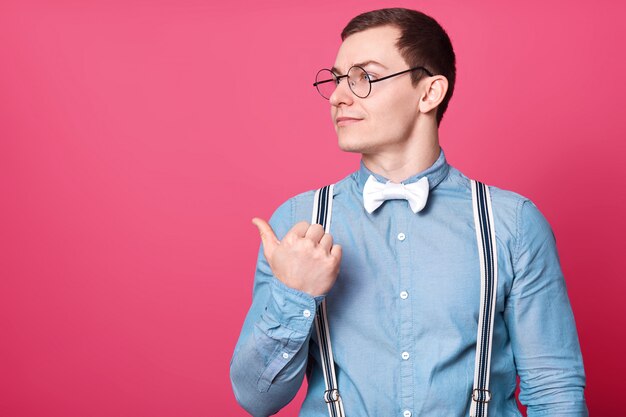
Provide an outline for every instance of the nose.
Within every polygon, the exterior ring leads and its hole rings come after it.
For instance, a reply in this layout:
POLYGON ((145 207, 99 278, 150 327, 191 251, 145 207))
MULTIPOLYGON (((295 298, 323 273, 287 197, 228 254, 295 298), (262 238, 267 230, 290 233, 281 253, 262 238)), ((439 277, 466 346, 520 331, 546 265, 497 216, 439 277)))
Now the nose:
POLYGON ((354 96, 348 85, 347 77, 341 79, 333 92, 329 98, 329 100, 332 106, 338 106, 342 103, 348 105, 353 104, 354 96))

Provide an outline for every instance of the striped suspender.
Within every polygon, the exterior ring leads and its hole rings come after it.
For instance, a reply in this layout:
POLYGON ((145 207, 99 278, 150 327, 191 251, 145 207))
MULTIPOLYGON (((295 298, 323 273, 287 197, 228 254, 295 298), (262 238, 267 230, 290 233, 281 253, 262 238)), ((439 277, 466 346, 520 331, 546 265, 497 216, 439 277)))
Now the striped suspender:
MULTIPOLYGON (((330 335, 327 317, 326 302, 325 298, 321 303, 315 318, 315 326, 319 342, 320 354, 324 376, 326 389, 324 395, 324 400, 327 404, 330 417, 345 417, 342 400, 340 396, 334 366, 334 360, 332 351, 330 335)), ((314 202, 312 220, 312 224, 321 224, 324 228, 325 232, 329 233, 332 209, 333 191, 333 185, 329 185, 317 190, 315 195, 314 202)))
MULTIPOLYGON (((471 396, 470 417, 487 417, 488 403, 491 399, 491 392, 489 388, 489 381, 493 327, 497 290, 497 281, 498 275, 495 230, 489 188, 483 183, 471 179, 474 221, 479 254, 481 277, 480 303, 476 350, 474 384, 471 396)), ((345 417, 342 400, 340 396, 336 377, 326 310, 326 299, 321 302, 315 321, 326 388, 323 399, 327 403, 330 417, 345 417)), ((332 210, 333 184, 317 190, 315 194, 312 219, 312 223, 321 224, 326 232, 330 232, 330 223, 332 210)))
POLYGON ((478 323, 474 381, 471 398, 470 417, 487 417, 488 403, 491 399, 491 391, 489 391, 489 383, 494 313, 496 301, 498 270, 495 232, 489 188, 485 184, 471 179, 474 220, 480 261, 481 281, 479 321, 478 323))

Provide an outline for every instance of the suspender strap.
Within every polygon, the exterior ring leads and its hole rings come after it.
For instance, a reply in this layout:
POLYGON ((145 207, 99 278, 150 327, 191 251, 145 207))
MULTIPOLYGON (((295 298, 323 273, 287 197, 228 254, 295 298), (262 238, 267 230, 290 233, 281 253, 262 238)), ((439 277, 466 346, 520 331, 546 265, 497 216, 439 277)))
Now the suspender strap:
POLYGON ((489 187, 479 181, 471 180, 474 220, 480 261, 481 281, 479 321, 478 323, 474 381, 471 397, 470 417, 487 417, 488 404, 491 399, 491 391, 489 391, 489 383, 494 317, 496 302, 498 270, 497 265, 497 255, 494 222, 492 211, 489 187))
MULTIPOLYGON (((345 417, 342 400, 340 396, 335 371, 326 307, 326 298, 321 303, 315 318, 315 325, 319 343, 320 354, 326 389, 324 395, 324 400, 327 404, 330 417, 345 417)), ((330 224, 332 211, 333 189, 333 184, 319 189, 315 192, 312 220, 313 224, 317 223, 322 225, 326 233, 330 233, 330 224)))

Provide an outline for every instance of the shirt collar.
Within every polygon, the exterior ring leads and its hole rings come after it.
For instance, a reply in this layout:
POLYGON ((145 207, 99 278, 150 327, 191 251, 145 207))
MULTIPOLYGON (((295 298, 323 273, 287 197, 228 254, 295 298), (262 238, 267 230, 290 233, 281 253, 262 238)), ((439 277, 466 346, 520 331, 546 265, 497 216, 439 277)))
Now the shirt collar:
MULTIPOLYGON (((435 187, 447 176, 449 169, 449 165, 446 160, 443 148, 440 147, 440 153, 438 159, 428 168, 402 181, 403 184, 409 184, 417 181, 425 175, 428 179, 430 191, 435 187)), ((389 180, 383 176, 373 172, 367 168, 361 158, 360 167, 355 176, 360 191, 362 191, 365 183, 371 174, 373 176, 381 183, 385 183, 389 180)))

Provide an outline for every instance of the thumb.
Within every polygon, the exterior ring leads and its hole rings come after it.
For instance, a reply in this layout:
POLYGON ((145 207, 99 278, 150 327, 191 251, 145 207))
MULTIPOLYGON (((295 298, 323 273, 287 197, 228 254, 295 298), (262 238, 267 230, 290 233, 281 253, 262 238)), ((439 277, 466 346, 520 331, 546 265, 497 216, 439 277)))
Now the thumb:
POLYGON ((274 250, 280 243, 273 230, 269 224, 264 220, 256 217, 252 219, 252 223, 258 228, 263 245, 266 258, 270 259, 274 250))

